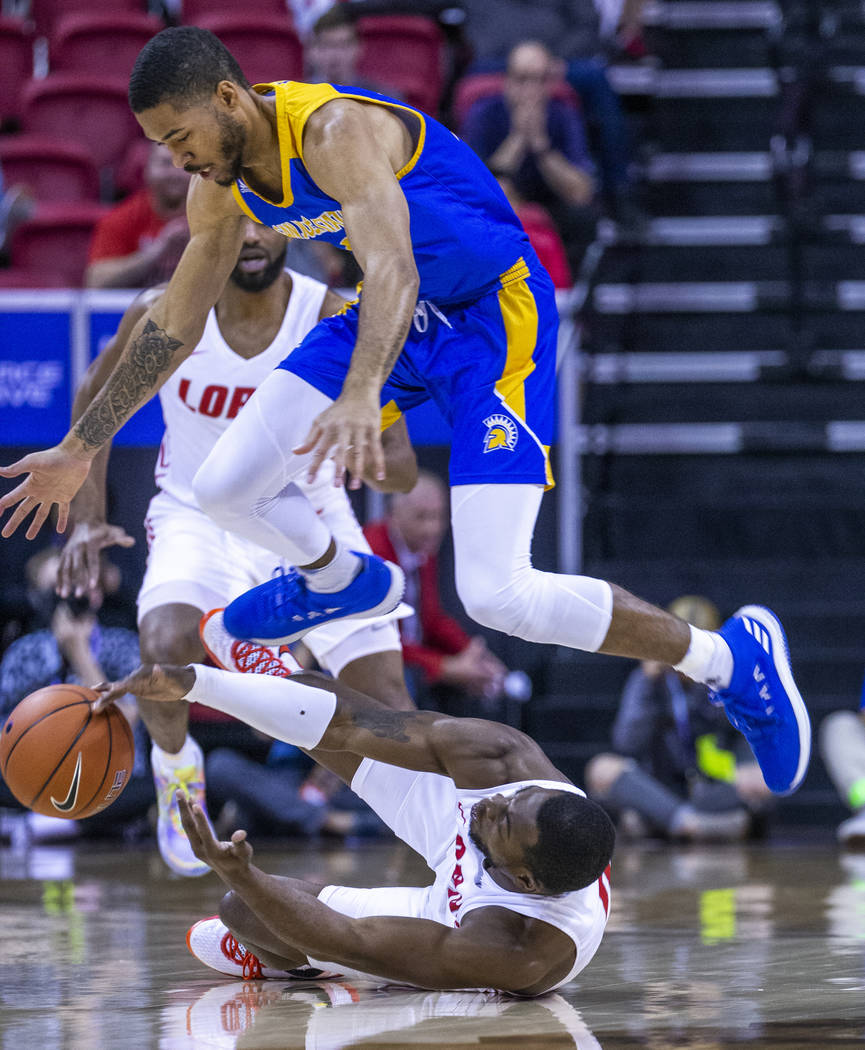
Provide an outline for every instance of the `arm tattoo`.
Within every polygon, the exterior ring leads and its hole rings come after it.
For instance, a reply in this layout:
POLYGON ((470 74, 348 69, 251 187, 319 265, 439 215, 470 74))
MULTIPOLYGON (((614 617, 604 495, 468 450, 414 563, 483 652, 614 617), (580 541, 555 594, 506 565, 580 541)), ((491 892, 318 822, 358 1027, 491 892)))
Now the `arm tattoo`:
POLYGON ((130 345, 129 351, 119 362, 103 390, 94 400, 74 428, 75 434, 87 448, 100 448, 137 408, 144 395, 158 387, 160 378, 168 367, 175 351, 184 343, 171 337, 148 318, 141 333, 130 345))
POLYGON ((405 743, 410 742, 410 736, 405 730, 407 719, 416 717, 418 712, 405 712, 386 709, 382 710, 376 709, 353 712, 351 719, 352 724, 357 728, 366 729, 378 737, 405 743))

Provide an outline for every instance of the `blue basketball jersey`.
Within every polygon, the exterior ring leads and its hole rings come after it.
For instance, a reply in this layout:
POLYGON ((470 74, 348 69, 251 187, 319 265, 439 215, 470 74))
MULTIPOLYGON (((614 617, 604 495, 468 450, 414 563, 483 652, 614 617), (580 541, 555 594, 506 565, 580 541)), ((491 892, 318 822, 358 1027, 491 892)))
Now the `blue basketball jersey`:
POLYGON ((491 172, 472 150, 436 120, 394 99, 352 87, 284 81, 254 86, 257 93, 275 98, 284 197, 278 204, 264 199, 239 179, 232 187, 235 198, 245 214, 293 239, 321 238, 350 251, 339 202, 326 195, 312 180, 303 162, 303 131, 309 116, 325 103, 342 97, 387 106, 406 115, 417 140, 413 155, 396 175, 408 203, 413 251, 420 278, 419 298, 444 304, 470 301, 499 285, 501 277, 511 278, 528 272, 523 261, 534 256, 522 227, 491 172))

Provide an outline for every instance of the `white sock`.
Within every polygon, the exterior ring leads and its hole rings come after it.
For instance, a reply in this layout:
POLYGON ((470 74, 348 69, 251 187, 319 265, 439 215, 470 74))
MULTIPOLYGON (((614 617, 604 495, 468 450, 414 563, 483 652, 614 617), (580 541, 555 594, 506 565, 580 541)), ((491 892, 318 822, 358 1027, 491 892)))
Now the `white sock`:
POLYGON ((336 540, 336 549, 333 559, 323 567, 316 569, 299 569, 311 590, 326 593, 336 592, 348 586, 360 572, 361 566, 361 560, 356 555, 336 540))
POLYGON ((707 631, 690 625, 690 643, 686 654, 678 664, 674 665, 675 669, 693 680, 707 685, 714 690, 724 690, 729 686, 733 671, 733 659, 731 651, 723 638, 717 632, 707 631))
POLYGON ((198 744, 191 736, 187 735, 180 751, 175 754, 164 750, 153 742, 151 752, 151 761, 164 771, 171 772, 192 765, 203 763, 203 754, 198 744))

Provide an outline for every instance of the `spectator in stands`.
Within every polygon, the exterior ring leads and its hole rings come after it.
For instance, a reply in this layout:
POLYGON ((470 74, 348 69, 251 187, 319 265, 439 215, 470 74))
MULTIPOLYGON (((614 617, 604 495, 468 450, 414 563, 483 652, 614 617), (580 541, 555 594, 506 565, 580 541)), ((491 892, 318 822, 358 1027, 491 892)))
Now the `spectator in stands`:
MULTIPOLYGON (((642 225, 643 216, 636 204, 631 172, 632 143, 621 101, 609 82, 605 54, 607 46, 602 34, 611 17, 605 9, 615 5, 593 0, 461 0, 467 14, 465 32, 475 55, 471 71, 488 72, 504 68, 508 53, 521 42, 528 39, 540 41, 563 63, 565 77, 580 97, 584 117, 597 152, 602 190, 608 212, 623 226, 633 229, 642 225)), ((617 21, 630 46, 636 46, 633 40, 640 15, 640 0, 625 0, 617 21)))
POLYGON ((174 166, 169 151, 154 143, 150 150, 144 174, 144 186, 114 208, 98 222, 90 247, 88 267, 85 276, 86 286, 94 288, 134 288, 147 287, 170 278, 185 247, 189 237, 185 208, 189 174, 174 166))
MULTIPOLYGON (((19 637, 8 648, 0 661, 0 724, 19 701, 34 691, 50 684, 72 682, 89 686, 131 672, 140 661, 137 635, 128 629, 102 626, 85 599, 58 600, 54 593, 60 558, 59 551, 49 547, 31 557, 25 570, 36 610, 46 617, 47 626, 19 637)), ((132 776, 123 793, 112 806, 110 818, 99 814, 80 823, 29 813, 26 818, 29 835, 36 839, 68 836, 82 830, 89 833, 116 832, 142 821, 155 798, 146 760, 150 744, 139 718, 135 699, 128 696, 119 706, 132 725, 136 739, 136 756, 132 776)), ((101 589, 110 592, 119 586, 121 576, 114 565, 103 562, 101 589)), ((0 807, 20 808, 6 787, 0 783, 0 807)))
POLYGON ((206 758, 207 799, 210 812, 214 813, 216 832, 228 837, 239 825, 260 836, 314 837, 321 834, 342 837, 364 835, 384 829, 384 824, 340 782, 329 792, 303 790, 310 784, 309 774, 314 764, 297 748, 281 741, 273 741, 263 763, 234 748, 220 747, 209 752, 206 758))
MULTIPOLYGON (((636 834, 653 834, 686 841, 732 841, 741 839, 755 829, 755 822, 764 812, 771 795, 749 751, 738 749, 742 737, 731 728, 722 709, 711 704, 706 688, 655 662, 642 662, 627 679, 613 729, 613 752, 596 755, 586 766, 585 781, 591 796, 620 815, 623 829, 636 834)), ((669 611, 707 630, 716 630, 722 621, 717 609, 706 597, 682 596, 669 605, 669 611)))
POLYGON ((356 17, 349 4, 337 3, 317 19, 304 46, 305 79, 310 83, 320 82, 359 87, 365 90, 381 92, 393 97, 399 97, 397 92, 382 82, 369 81, 357 71, 362 45, 356 26, 356 17))
POLYGON ((364 531, 373 552, 400 565, 406 576, 405 600, 416 610, 415 614, 400 621, 404 663, 408 672, 413 672, 419 696, 414 697, 419 706, 443 707, 450 713, 476 712, 479 701, 493 702, 501 696, 508 669, 487 647, 483 637, 468 635, 454 618, 443 610, 439 594, 437 557, 448 523, 447 491, 442 481, 429 471, 419 471, 417 483, 411 492, 392 496, 386 520, 368 524, 364 531))
POLYGON ((557 290, 570 288, 573 284, 573 279, 562 239, 548 211, 541 205, 525 201, 515 189, 512 178, 506 173, 494 171, 501 186, 518 217, 540 261, 549 274, 557 290))
POLYGON ((6 187, 4 183, 2 168, 0 168, 0 253, 5 255, 13 232, 17 226, 31 215, 35 208, 35 202, 26 187, 19 185, 6 187))
POLYGON ((593 236, 597 215, 592 205, 595 197, 594 170, 587 145, 584 125, 579 111, 566 101, 551 96, 557 76, 557 65, 548 48, 538 41, 527 41, 517 45, 509 54, 503 93, 477 101, 467 115, 462 134, 465 140, 493 170, 508 175, 517 193, 525 200, 546 206, 558 225, 572 258, 578 259, 593 236))
POLYGON ((854 815, 840 824, 837 829, 837 840, 842 847, 853 850, 865 850, 865 683, 863 685, 859 711, 839 710, 828 715, 822 722, 820 728, 820 749, 825 766, 844 804, 852 810, 854 815))

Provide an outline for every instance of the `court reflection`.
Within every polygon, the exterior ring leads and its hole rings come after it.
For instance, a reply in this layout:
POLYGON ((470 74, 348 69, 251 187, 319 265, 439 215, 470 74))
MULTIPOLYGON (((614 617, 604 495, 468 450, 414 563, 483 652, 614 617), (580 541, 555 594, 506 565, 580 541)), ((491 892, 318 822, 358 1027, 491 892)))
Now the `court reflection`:
POLYGON ((275 1048, 282 1050, 347 1050, 352 1047, 401 1047, 518 1046, 525 1050, 534 1047, 567 1050, 602 1050, 601 1045, 585 1024, 579 1012, 560 995, 552 994, 535 1000, 518 1000, 491 992, 426 992, 390 987, 383 990, 339 981, 300 985, 271 982, 231 982, 215 986, 187 1002, 185 994, 163 1009, 159 1050, 245 1050, 275 1048))

